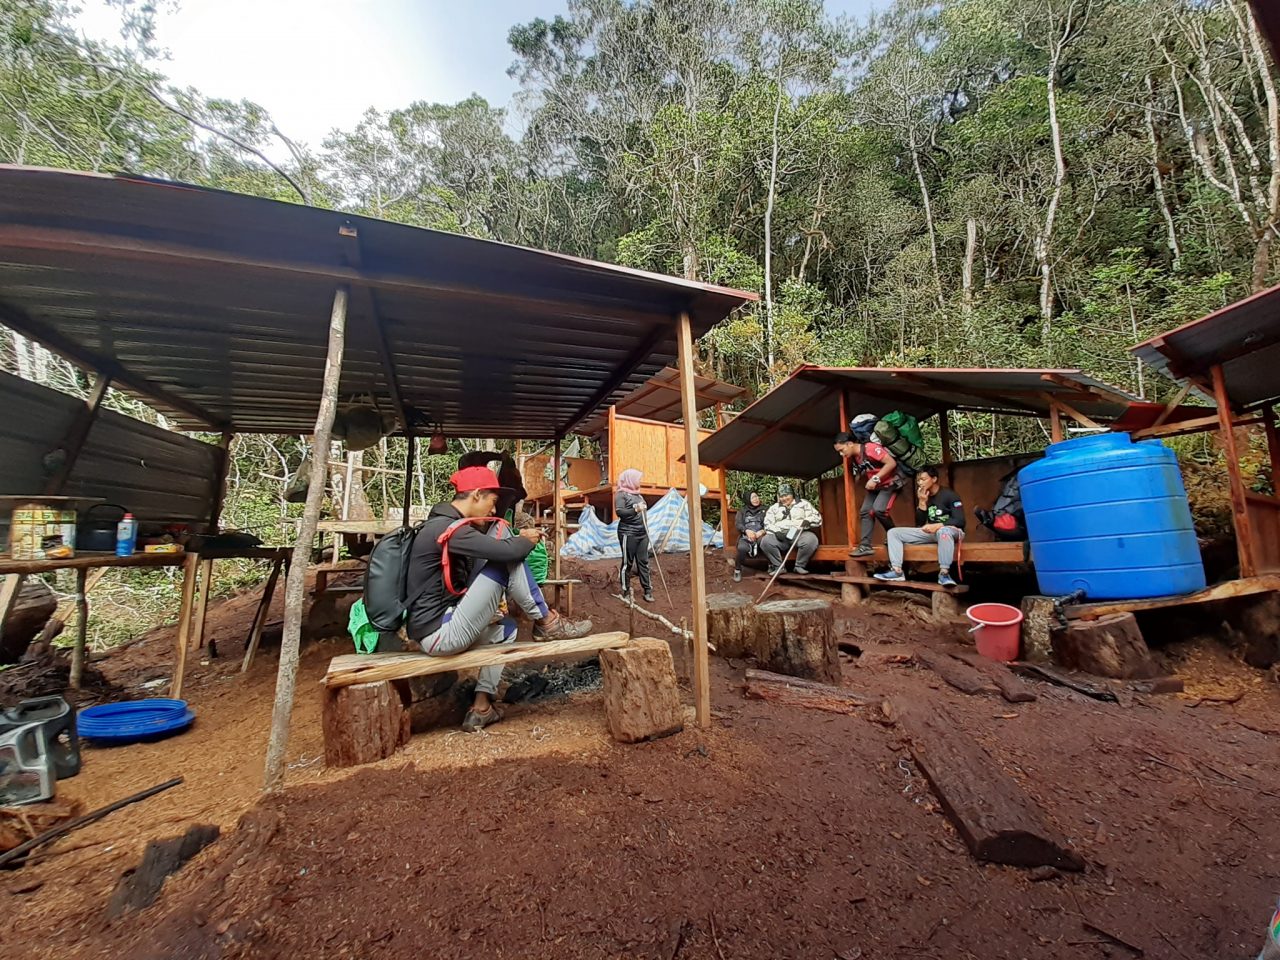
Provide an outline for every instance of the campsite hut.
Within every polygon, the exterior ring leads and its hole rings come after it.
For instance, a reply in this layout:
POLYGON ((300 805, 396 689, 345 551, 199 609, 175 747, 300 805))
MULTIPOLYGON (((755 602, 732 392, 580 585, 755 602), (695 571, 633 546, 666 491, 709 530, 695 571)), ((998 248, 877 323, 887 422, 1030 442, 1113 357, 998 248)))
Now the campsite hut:
MULTIPOLYGON (((668 366, 611 406, 587 419, 576 431, 578 435, 594 439, 600 452, 596 457, 567 457, 567 485, 562 495, 566 510, 591 505, 606 520, 612 517, 614 491, 619 473, 628 468, 640 469, 645 477, 641 491, 647 498, 659 498, 673 488, 684 495, 686 486, 678 370, 668 366)), ((746 395, 746 389, 704 376, 694 376, 694 397, 699 411, 713 410, 716 427, 724 421, 724 407, 746 395)), ((523 474, 530 501, 540 510, 550 509, 553 499, 550 454, 542 452, 524 458, 523 474)), ((719 500, 724 494, 723 471, 702 467, 699 481, 707 490, 705 497, 719 500)), ((709 437, 713 430, 699 427, 699 440, 709 437)))

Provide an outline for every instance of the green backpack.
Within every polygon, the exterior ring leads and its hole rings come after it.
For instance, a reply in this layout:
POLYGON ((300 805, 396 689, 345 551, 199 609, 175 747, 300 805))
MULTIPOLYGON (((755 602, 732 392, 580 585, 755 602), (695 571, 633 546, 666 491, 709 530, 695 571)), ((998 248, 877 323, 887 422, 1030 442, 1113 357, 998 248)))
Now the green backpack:
POLYGON ((882 418, 881 423, 887 423, 896 428, 898 433, 905 438, 914 446, 920 448, 924 448, 924 442, 918 421, 914 416, 905 414, 900 411, 892 411, 882 418))
POLYGON ((877 421, 874 433, 879 443, 886 448, 902 468, 901 472, 906 475, 913 475, 929 463, 923 445, 923 440, 916 418, 898 411, 893 411, 877 421))

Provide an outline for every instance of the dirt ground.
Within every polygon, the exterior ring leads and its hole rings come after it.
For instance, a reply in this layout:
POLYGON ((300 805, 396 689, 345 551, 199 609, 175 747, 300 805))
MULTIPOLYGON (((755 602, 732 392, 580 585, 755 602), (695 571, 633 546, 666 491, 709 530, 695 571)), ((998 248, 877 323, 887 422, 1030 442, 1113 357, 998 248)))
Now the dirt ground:
MULTIPOLYGON (((1100 703, 1059 687, 1036 684, 1037 702, 1015 705, 953 690, 928 671, 890 655, 965 635, 925 622, 917 605, 890 594, 862 608, 839 608, 841 632, 864 652, 844 663, 845 684, 860 693, 940 702, 1036 800, 1089 865, 1085 873, 1035 881, 1029 871, 974 862, 940 808, 893 727, 876 721, 877 710, 840 716, 742 699, 740 662, 712 661, 713 724, 652 743, 625 747, 608 739, 596 690, 510 708, 506 721, 477 736, 447 730, 417 736, 395 758, 352 771, 327 771, 321 759, 318 680, 329 658, 349 648, 342 639, 310 644, 302 656, 286 792, 258 802, 277 658, 267 650, 244 676, 238 663, 255 596, 241 596, 210 610, 210 629, 222 656, 193 664, 187 694, 199 719, 189 733, 155 744, 85 751, 84 772, 59 784, 59 799, 78 798, 89 809, 179 774, 185 783, 60 840, 36 863, 0 874, 0 949, 6 959, 132 957, 273 957, 768 958, 1055 958, 1139 956, 1119 940, 1158 958, 1253 958, 1280 887, 1280 824, 1273 815, 1280 795, 1280 688, 1217 646, 1172 647, 1169 662, 1189 681, 1186 695, 1139 697, 1131 707, 1100 703), (108 924, 105 901, 148 840, 174 836, 193 823, 219 823, 225 834, 168 883, 156 905, 108 924), (1204 702, 1223 691, 1244 693, 1234 704, 1204 702)), ((98 665, 109 678, 137 696, 169 672, 173 631, 163 630, 98 665)), ((609 564, 571 566, 584 579, 575 606, 601 629, 626 628, 628 611, 609 597, 609 564)), ((674 616, 688 597, 687 565, 671 557, 664 564, 674 604, 657 585, 658 610, 674 616)), ((731 589, 724 566, 711 562, 712 589, 731 589)), ((669 637, 658 624, 637 618, 637 632, 669 637)), ((755 594, 764 580, 749 580, 738 589, 755 594)))

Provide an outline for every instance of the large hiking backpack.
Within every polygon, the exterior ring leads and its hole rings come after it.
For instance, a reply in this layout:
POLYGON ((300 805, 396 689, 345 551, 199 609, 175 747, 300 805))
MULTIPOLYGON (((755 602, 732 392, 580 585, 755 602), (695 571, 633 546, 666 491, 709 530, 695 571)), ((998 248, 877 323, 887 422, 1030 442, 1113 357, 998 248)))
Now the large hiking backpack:
POLYGON ((872 414, 858 415, 850 424, 850 432, 858 442, 874 441, 885 447, 899 465, 901 476, 911 477, 929 463, 923 447, 923 441, 916 418, 898 411, 893 411, 879 418, 872 414))
POLYGON ((863 443, 870 442, 875 431, 877 420, 876 416, 872 414, 862 414, 853 418, 849 425, 850 434, 856 442, 863 443))
POLYGON ((895 428, 900 436, 904 437, 914 446, 923 449, 924 443, 917 418, 899 411, 892 411, 884 416, 877 425, 878 434, 882 428, 895 428))
POLYGON ((991 510, 976 510, 979 521, 989 528, 998 540, 1007 541, 1026 541, 1027 531, 1017 469, 1001 478, 1002 486, 991 510))

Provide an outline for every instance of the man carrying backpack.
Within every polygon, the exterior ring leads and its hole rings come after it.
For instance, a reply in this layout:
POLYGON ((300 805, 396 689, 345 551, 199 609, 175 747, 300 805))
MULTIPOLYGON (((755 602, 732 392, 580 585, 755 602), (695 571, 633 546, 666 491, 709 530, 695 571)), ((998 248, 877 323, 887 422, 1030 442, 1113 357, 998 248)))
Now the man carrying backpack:
POLYGON ((851 433, 843 432, 835 436, 834 448, 859 475, 867 474, 866 489, 859 512, 861 528, 859 545, 849 553, 851 557, 873 556, 872 537, 877 520, 888 533, 895 527, 890 513, 903 482, 898 473, 898 465, 893 455, 878 442, 858 442, 851 433))
POLYGON ((937 543, 939 569, 938 584, 948 587, 956 585, 949 572, 959 544, 963 539, 966 520, 962 502, 954 491, 941 485, 939 467, 929 465, 918 472, 916 482, 918 527, 891 529, 888 534, 888 550, 891 570, 873 575, 878 579, 885 581, 904 581, 903 565, 905 544, 920 544, 937 543))
MULTIPOLYGON (((406 632, 430 656, 452 655, 476 647, 514 642, 517 626, 512 618, 499 616, 503 601, 524 610, 533 620, 536 639, 571 639, 589 634, 591 621, 571 621, 549 608, 524 561, 543 537, 538 529, 526 529, 503 540, 494 536, 492 527, 499 498, 509 498, 516 491, 502 487, 496 474, 486 466, 460 468, 449 480, 457 492, 452 502, 434 505, 412 544, 407 579, 408 610, 406 632)), ((473 704, 463 723, 463 731, 473 732, 502 719, 493 703, 502 675, 502 666, 481 667, 473 704)))

